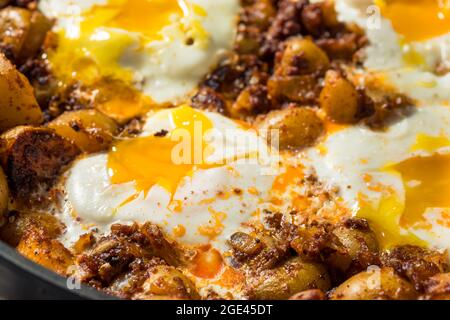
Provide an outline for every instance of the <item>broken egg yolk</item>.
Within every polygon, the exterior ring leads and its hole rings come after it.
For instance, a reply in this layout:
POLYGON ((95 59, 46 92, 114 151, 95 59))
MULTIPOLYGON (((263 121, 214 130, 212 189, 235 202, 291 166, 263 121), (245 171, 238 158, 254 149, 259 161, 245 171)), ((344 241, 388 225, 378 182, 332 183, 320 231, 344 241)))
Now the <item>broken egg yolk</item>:
POLYGON ((204 169, 216 166, 205 161, 210 149, 208 144, 204 142, 204 133, 213 128, 213 123, 206 115, 187 106, 182 106, 171 110, 168 114, 173 130, 164 136, 157 135, 145 136, 119 141, 114 145, 108 155, 108 170, 112 184, 120 184, 134 181, 137 191, 147 192, 153 185, 157 184, 163 187, 173 195, 182 179, 191 175, 196 169, 204 169))
POLYGON ((391 21, 393 27, 396 32, 404 36, 406 42, 422 41, 446 34, 450 31, 450 3, 446 0, 376 0, 375 3, 380 7, 382 15, 391 21))

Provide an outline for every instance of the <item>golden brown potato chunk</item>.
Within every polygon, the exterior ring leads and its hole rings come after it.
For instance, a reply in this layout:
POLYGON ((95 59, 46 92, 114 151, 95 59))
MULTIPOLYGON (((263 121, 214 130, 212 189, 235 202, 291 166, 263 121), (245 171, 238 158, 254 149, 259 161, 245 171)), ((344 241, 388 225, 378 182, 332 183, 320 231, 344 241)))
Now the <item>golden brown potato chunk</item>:
POLYGON ((19 72, 3 54, 0 54, 0 132, 18 125, 33 124, 39 124, 43 119, 42 113, 33 93, 33 89, 26 78, 19 72))
POLYGON ((354 123, 358 121, 358 117, 357 117, 359 109, 358 94, 353 84, 336 71, 331 70, 327 72, 325 79, 324 87, 320 95, 319 100, 320 107, 324 110, 329 118, 336 123, 348 124, 346 123, 354 123))
POLYGON ((52 23, 43 15, 37 11, 31 11, 23 8, 13 7, 8 7, 0 11, 0 47, 7 53, 9 58, 13 59, 16 63, 20 64, 24 62, 29 58, 37 54, 45 39, 47 32, 51 29, 52 23))
POLYGON ((279 142, 279 147, 281 150, 292 149, 298 149, 312 145, 319 137, 323 133, 324 127, 321 119, 316 114, 314 110, 304 107, 291 107, 284 109, 270 112, 266 117, 257 124, 257 126, 263 136, 266 136, 272 145, 276 145, 276 139, 278 134, 279 142))
POLYGON ((411 284, 396 274, 392 268, 381 268, 374 267, 373 270, 362 272, 352 277, 335 289, 331 296, 331 299, 338 300, 415 300, 419 296, 417 292, 411 284))
POLYGON ((316 97, 320 92, 320 88, 318 88, 316 78, 310 75, 300 75, 298 76, 274 76, 269 79, 267 85, 268 94, 271 99, 281 102, 286 101, 294 102, 304 104, 315 101, 316 97))
POLYGON ((64 227, 59 220, 50 214, 38 212, 18 212, 8 217, 8 222, 4 226, 0 228, 0 239, 5 242, 14 247, 18 245, 21 239, 28 229, 33 228, 39 229, 44 234, 48 237, 53 239, 58 237, 61 234, 64 227))
POLYGON ((8 178, 11 195, 20 200, 31 200, 33 194, 39 191, 45 191, 46 187, 50 186, 60 174, 64 166, 73 160, 80 152, 77 146, 55 133, 54 130, 47 128, 38 128, 26 126, 21 126, 10 130, 4 133, 0 138, 0 157, 2 165, 8 178))
POLYGON ((324 267, 319 264, 306 262, 297 257, 289 260, 280 267, 270 270, 263 271, 256 280, 250 280, 250 286, 255 298, 261 300, 270 299, 279 300, 286 299, 299 292, 315 288, 327 291, 330 287, 330 281, 327 273, 324 267))
POLYGON ((66 112, 48 124, 48 127, 54 129, 57 134, 68 139, 80 148, 82 151, 90 153, 97 152, 108 148, 118 131, 118 127, 114 120, 110 119, 105 115, 95 110, 80 110, 78 111, 74 111, 66 112))
POLYGON ((150 276, 143 284, 144 293, 148 298, 157 297, 173 299, 199 299, 199 296, 194 285, 191 280, 190 280, 174 267, 161 265, 156 267, 150 272, 150 276))
POLYGON ((62 275, 66 275, 67 269, 69 266, 73 265, 73 257, 69 250, 67 250, 59 241, 46 237, 39 229, 31 228, 25 232, 17 247, 17 251, 29 259, 37 263, 62 275))
POLYGON ((294 37, 287 42, 285 51, 283 53, 280 64, 276 67, 276 74, 282 76, 287 76, 316 73, 320 74, 326 70, 329 66, 329 59, 325 52, 316 45, 312 40, 299 37, 294 37))

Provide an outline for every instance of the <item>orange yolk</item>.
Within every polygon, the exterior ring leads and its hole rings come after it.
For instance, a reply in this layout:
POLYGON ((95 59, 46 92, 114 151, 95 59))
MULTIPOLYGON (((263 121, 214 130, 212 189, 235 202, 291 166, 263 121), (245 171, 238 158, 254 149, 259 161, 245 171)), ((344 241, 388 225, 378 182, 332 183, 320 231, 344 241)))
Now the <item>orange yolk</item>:
POLYGON ((401 218, 400 222, 402 226, 407 227, 413 226, 415 223, 423 221, 424 215, 427 208, 450 208, 450 155, 444 155, 436 154, 429 157, 415 157, 395 165, 391 168, 400 173, 405 184, 406 195, 404 212, 401 218))
POLYGON ((436 154, 425 157, 419 156, 411 158, 399 163, 389 166, 387 170, 400 176, 404 184, 405 192, 405 201, 403 202, 396 196, 394 192, 390 191, 383 195, 378 208, 373 208, 368 200, 361 193, 359 199, 360 210, 357 215, 362 218, 366 218, 377 235, 381 245, 385 248, 403 244, 408 244, 423 245, 424 243, 414 235, 405 230, 412 227, 418 227, 424 229, 430 228, 424 219, 424 215, 429 208, 437 208, 441 209, 450 208, 450 155, 436 154))
POLYGON ((416 41, 421 41, 447 34, 450 30, 450 3, 446 0, 375 0, 376 4, 381 8, 382 15, 390 20, 396 32, 404 36, 407 42, 416 41))
POLYGON ((222 255, 216 249, 205 247, 197 250, 197 254, 195 257, 191 267, 190 272, 194 275, 201 278, 210 279, 215 278, 219 273, 222 269, 224 265, 222 255))
POLYGON ((188 8, 184 0, 109 0, 106 4, 94 6, 86 16, 87 19, 99 17, 103 17, 105 22, 103 26, 117 28, 139 33, 149 38, 155 38, 160 32, 163 27, 170 24, 172 15, 183 16, 188 15, 188 8))
POLYGON ((108 166, 111 182, 115 184, 134 182, 137 190, 147 192, 153 185, 158 184, 166 189, 173 195, 178 185, 183 178, 191 175, 195 170, 214 167, 215 165, 205 161, 209 148, 203 140, 203 134, 212 129, 213 124, 204 114, 186 106, 182 106, 169 111, 169 117, 174 129, 171 133, 163 137, 153 136, 140 137, 117 142, 110 151, 108 157, 108 166))

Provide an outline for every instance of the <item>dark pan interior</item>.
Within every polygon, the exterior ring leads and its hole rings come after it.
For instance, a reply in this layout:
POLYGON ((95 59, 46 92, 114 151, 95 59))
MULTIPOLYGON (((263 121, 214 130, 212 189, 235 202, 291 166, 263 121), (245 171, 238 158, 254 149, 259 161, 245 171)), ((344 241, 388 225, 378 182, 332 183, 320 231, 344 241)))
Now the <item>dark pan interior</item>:
POLYGON ((112 297, 104 294, 90 287, 82 285, 79 289, 68 290, 67 279, 60 276, 40 266, 18 254, 15 250, 4 243, 0 241, 0 299, 115 299, 112 297))

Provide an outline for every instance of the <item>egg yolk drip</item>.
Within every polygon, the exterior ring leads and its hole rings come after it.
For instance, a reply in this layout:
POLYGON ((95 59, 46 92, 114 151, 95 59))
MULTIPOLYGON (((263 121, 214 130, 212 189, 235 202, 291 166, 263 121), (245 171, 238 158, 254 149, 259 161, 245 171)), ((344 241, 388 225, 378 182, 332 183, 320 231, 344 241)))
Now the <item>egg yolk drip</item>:
POLYGON ((423 222, 424 214, 427 208, 450 208, 450 155, 436 154, 428 157, 417 157, 406 160, 393 166, 392 169, 401 174, 405 187, 406 194, 404 214, 401 217, 400 224, 405 227, 411 227, 419 223, 423 222))
MULTIPOLYGON (((413 244, 422 245, 422 241, 406 230, 414 227, 426 229, 430 227, 426 221, 424 215, 429 208, 436 208, 443 209, 450 208, 450 154, 434 153, 428 156, 417 156, 389 166, 385 170, 390 173, 398 176, 402 179, 405 191, 405 201, 401 201, 392 191, 383 196, 377 208, 373 208, 367 200, 360 194, 360 209, 357 215, 370 221, 372 227, 379 237, 380 243, 385 247, 403 244, 413 244)), ((418 134, 416 143, 410 150, 421 150, 431 152, 443 147, 450 146, 450 141, 445 137, 434 137, 418 134)))
POLYGON ((108 166, 111 183, 116 184, 134 182, 138 192, 146 192, 153 186, 157 184, 163 187, 173 195, 181 180, 199 169, 205 169, 217 166, 213 163, 208 163, 205 159, 212 150, 210 146, 204 142, 204 134, 213 128, 213 124, 206 115, 187 106, 181 106, 170 111, 169 116, 174 130, 164 136, 157 135, 147 136, 117 142, 112 148, 108 156, 108 166))
POLYGON ((446 0, 376 0, 375 2, 380 8, 383 16, 390 20, 396 32, 404 36, 406 42, 421 41, 444 35, 450 31, 450 3, 446 0))

